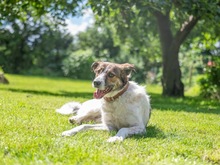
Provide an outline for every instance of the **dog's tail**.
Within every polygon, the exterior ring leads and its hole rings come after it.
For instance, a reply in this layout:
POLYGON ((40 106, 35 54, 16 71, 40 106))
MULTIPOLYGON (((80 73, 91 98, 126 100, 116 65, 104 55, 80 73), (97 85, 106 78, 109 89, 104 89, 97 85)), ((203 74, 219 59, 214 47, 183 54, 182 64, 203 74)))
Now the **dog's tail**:
POLYGON ((71 102, 64 104, 61 108, 57 109, 56 108, 56 112, 61 114, 64 115, 71 115, 77 113, 77 111, 81 108, 81 104, 77 102, 71 102))

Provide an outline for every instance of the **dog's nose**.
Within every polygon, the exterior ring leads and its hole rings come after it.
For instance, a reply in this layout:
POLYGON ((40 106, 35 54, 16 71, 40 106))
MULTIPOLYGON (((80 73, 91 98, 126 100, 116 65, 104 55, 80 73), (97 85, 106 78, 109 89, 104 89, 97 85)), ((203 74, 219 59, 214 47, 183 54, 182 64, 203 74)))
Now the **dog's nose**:
POLYGON ((97 87, 101 85, 101 81, 93 81, 94 86, 97 87))

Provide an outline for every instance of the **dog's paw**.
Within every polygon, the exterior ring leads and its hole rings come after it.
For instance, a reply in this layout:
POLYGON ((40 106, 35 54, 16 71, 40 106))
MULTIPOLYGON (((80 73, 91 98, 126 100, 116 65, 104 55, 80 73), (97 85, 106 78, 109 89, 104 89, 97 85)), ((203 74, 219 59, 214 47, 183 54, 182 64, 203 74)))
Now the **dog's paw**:
POLYGON ((70 131, 64 131, 62 134, 62 136, 71 136, 75 134, 74 132, 70 131))
POLYGON ((72 124, 81 124, 81 122, 80 118, 76 116, 73 116, 69 118, 69 122, 72 124))
POLYGON ((115 136, 111 137, 106 141, 112 143, 116 142, 120 142, 124 140, 123 137, 115 136))

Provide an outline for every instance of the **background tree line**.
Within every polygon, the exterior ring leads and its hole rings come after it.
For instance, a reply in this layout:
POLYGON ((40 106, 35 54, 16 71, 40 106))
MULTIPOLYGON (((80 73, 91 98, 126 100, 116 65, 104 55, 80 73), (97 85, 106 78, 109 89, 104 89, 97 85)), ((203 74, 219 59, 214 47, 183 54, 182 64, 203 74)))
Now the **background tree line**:
MULTIPOLYGON (((89 0, 85 5, 85 1, 53 1, 51 0, 47 1, 41 0, 36 2, 25 0, 23 1, 18 0, 14 1, 3 1, 0 5, 0 65, 6 73, 64 76, 81 79, 91 79, 90 64, 95 60, 105 60, 122 63, 127 62, 134 63, 137 69, 137 74, 133 75, 137 81, 142 82, 147 79, 153 82, 161 83, 163 87, 163 95, 170 96, 184 96, 184 84, 191 81, 193 74, 201 73, 208 62, 213 62, 206 70, 209 76, 214 77, 219 76, 219 63, 220 5, 218 1, 214 0, 208 2, 204 1, 197 2, 185 0, 181 1, 130 1, 126 0, 118 1, 105 1, 89 0), (65 26, 65 18, 70 15, 74 16, 81 13, 82 10, 88 7, 92 9, 96 20, 93 26, 75 36, 70 35, 62 26, 65 26)), ((214 84, 209 84, 209 81, 202 81, 205 90, 216 91, 215 93, 219 94, 219 79, 216 79, 214 84), (213 89, 208 89, 211 85, 213 89)))

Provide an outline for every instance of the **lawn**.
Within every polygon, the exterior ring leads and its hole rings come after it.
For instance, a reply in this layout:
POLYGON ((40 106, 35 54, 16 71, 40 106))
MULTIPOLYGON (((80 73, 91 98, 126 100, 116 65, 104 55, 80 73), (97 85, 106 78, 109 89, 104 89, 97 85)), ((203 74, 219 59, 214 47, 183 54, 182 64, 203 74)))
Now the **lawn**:
POLYGON ((15 164, 46 164, 89 164, 118 164, 122 165, 139 164, 161 165, 174 164, 180 165, 191 164, 220 164, 220 106, 219 102, 211 100, 198 98, 193 91, 187 93, 187 97, 178 99, 161 97, 160 93, 162 89, 158 86, 147 86, 147 90, 151 97, 151 101, 153 110, 150 122, 147 128, 147 135, 132 136, 121 143, 107 143, 106 140, 116 132, 92 131, 83 132, 71 137, 61 137, 62 131, 72 128, 74 126, 68 123, 68 117, 55 113, 55 109, 65 103, 73 100, 82 102, 92 98, 93 89, 90 81, 84 81, 59 78, 34 77, 28 76, 10 75, 6 75, 10 82, 9 85, 0 84, 0 164, 6 165, 15 164))

